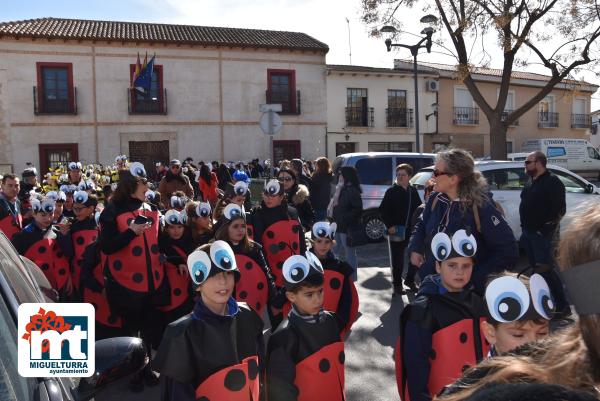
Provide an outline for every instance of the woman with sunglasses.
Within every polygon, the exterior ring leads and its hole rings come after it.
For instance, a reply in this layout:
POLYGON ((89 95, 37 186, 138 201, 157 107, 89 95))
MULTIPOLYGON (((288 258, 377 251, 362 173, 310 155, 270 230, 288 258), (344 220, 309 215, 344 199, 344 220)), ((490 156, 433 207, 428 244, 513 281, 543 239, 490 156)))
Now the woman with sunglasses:
POLYGON ((298 183, 296 173, 290 169, 281 169, 277 176, 279 183, 283 186, 287 203, 292 206, 297 210, 299 218, 305 230, 309 230, 314 220, 314 212, 309 199, 309 190, 307 186, 298 183))
MULTIPOLYGON (((123 321, 123 328, 126 335, 142 337, 149 350, 160 326, 156 320, 156 307, 167 305, 169 298, 169 287, 165 275, 164 266, 161 262, 158 236, 160 223, 159 212, 145 202, 148 183, 146 172, 142 164, 137 162, 131 164, 129 171, 121 171, 119 183, 112 198, 100 216, 100 224, 101 228, 99 241, 106 284, 107 297, 112 310, 118 311, 123 321)), ((141 392, 144 387, 144 381, 148 386, 159 383, 149 364, 141 374, 135 374, 130 383, 130 391, 141 392)))
POLYGON ((483 292, 487 275, 500 272, 513 266, 518 261, 518 249, 513 232, 492 200, 485 178, 474 167, 474 160, 467 151, 460 149, 452 149, 437 154, 433 175, 434 191, 429 198, 421 217, 417 222, 408 246, 411 263, 417 267, 421 281, 427 275, 435 273, 435 262, 430 245, 432 238, 439 232, 454 232, 462 228, 467 230, 474 235, 479 245, 478 256, 471 280, 480 294, 483 292))
POLYGON ((187 263, 189 274, 197 295, 192 313, 168 326, 155 359, 155 365, 160 373, 161 387, 161 401, 226 400, 253 401, 262 399, 260 382, 263 375, 259 370, 259 366, 263 366, 263 323, 257 314, 245 304, 238 304, 232 296, 236 284, 241 276, 233 251, 225 241, 216 241, 212 244, 203 246, 188 256, 187 263))

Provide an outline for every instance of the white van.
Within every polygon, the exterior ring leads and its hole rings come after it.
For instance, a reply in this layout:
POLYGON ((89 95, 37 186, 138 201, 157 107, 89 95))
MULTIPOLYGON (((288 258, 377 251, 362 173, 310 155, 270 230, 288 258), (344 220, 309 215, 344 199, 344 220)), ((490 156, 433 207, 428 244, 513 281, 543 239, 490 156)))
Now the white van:
POLYGON ((548 163, 554 164, 578 173, 583 176, 594 177, 598 177, 600 172, 600 155, 589 141, 582 139, 560 138, 548 138, 546 139, 529 140, 522 143, 521 152, 531 152, 539 150, 545 153, 548 159, 548 163))

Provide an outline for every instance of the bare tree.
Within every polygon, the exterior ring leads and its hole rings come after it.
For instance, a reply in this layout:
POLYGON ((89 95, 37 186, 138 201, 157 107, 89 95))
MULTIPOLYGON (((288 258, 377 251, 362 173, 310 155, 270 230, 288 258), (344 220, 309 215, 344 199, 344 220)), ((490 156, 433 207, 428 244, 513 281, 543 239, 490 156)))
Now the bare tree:
POLYGON ((378 36, 381 25, 393 25, 401 32, 403 23, 396 16, 407 8, 421 8, 438 14, 440 27, 446 35, 436 43, 457 60, 457 75, 465 85, 489 122, 491 157, 497 159, 506 159, 506 129, 528 110, 535 106, 561 82, 568 82, 576 89, 577 84, 575 76, 585 68, 597 67, 599 50, 596 40, 600 34, 600 10, 596 0, 362 0, 362 21, 371 28, 371 35, 378 36), (535 63, 545 66, 550 77, 544 86, 521 106, 507 115, 505 109, 513 68, 526 66, 535 63), (477 70, 477 66, 484 66, 491 61, 491 54, 499 50, 503 55, 502 75, 496 104, 492 104, 484 98, 472 76, 477 70))

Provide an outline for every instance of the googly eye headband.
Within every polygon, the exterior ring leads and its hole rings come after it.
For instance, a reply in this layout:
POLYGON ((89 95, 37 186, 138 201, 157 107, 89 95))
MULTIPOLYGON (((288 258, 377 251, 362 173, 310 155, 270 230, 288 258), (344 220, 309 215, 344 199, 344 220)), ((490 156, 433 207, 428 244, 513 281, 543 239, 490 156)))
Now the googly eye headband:
POLYGON ((82 164, 79 162, 70 162, 68 165, 68 169, 72 171, 75 170, 81 170, 82 168, 82 164))
POLYGON ((231 272, 236 273, 236 279, 239 279, 239 271, 237 267, 235 256, 233 250, 227 242, 220 240, 216 240, 210 247, 210 255, 204 251, 200 250, 195 251, 190 254, 187 259, 187 266, 193 283, 197 286, 202 284, 210 277, 222 272, 231 272))
POLYGON ((88 193, 85 191, 80 190, 80 191, 75 192, 73 195, 73 202, 77 204, 85 204, 88 200, 88 193))
POLYGON ((186 203, 187 203, 187 199, 183 197, 173 196, 172 195, 170 201, 172 209, 173 208, 180 208, 180 209, 184 208, 186 203))
POLYGON ((196 216, 201 217, 210 217, 212 209, 211 208, 210 203, 201 202, 196 206, 195 210, 196 216))
POLYGON ((148 201, 153 202, 156 196, 156 194, 155 192, 151 190, 147 190, 145 193, 145 197, 148 201))
POLYGON ((318 258, 311 251, 306 251, 305 256, 299 255, 292 255, 285 261, 282 267, 282 271, 284 279, 284 284, 286 289, 290 289, 296 285, 305 282, 315 285, 319 285, 323 282, 324 276, 323 268, 318 258))
POLYGON ((185 225, 186 221, 186 216, 184 213, 174 210, 168 210, 164 216, 164 222, 169 225, 185 225))
POLYGON ((337 228, 337 223, 331 223, 322 221, 314 224, 312 228, 311 233, 313 239, 320 238, 328 238, 334 240, 335 235, 337 228))
POLYGON ((41 212, 48 213, 53 213, 55 209, 56 204, 54 200, 47 198, 45 198, 41 201, 35 198, 31 198, 30 202, 32 209, 35 213, 41 212))
POLYGON ((263 191, 266 195, 272 196, 281 195, 283 192, 283 186, 281 186, 277 179, 271 179, 265 183, 263 191))
POLYGON ((431 244, 431 250, 435 259, 441 262, 447 259, 457 257, 474 257, 477 250, 477 243, 474 236, 463 229, 454 232, 451 239, 445 232, 438 232, 433 238, 431 244))
POLYGON ((145 169, 142 163, 138 162, 135 162, 130 165, 130 172, 134 177, 141 178, 147 178, 147 174, 145 169))
POLYGON ((246 215, 245 210, 243 206, 240 206, 234 203, 230 203, 225 207, 223 211, 223 215, 226 219, 230 221, 235 219, 238 218, 246 219, 246 215))
POLYGON ((485 300, 487 305, 489 317, 493 320, 499 323, 508 323, 522 320, 551 319, 555 309, 555 303, 550 291, 548 285, 542 276, 538 274, 533 274, 529 279, 529 288, 520 280, 514 276, 505 276, 497 278, 491 281, 486 288, 485 293, 485 300))
POLYGON ((49 199, 53 200, 55 202, 65 202, 66 200, 66 194, 62 191, 51 191, 46 194, 46 198, 49 199))
POLYGON ((248 185, 246 182, 242 181, 239 181, 235 183, 234 188, 234 194, 237 196, 245 196, 248 191, 248 185))
POLYGON ((123 162, 127 161, 127 156, 125 155, 120 155, 116 157, 115 160, 116 163, 123 162))
POLYGON ((567 270, 560 272, 561 277, 566 286, 569 291, 569 297, 579 315, 587 315, 600 314, 600 297, 598 297, 598 291, 597 287, 600 280, 600 261, 593 261, 581 265, 570 268, 567 270))
POLYGON ((84 180, 86 181, 81 181, 77 187, 78 190, 81 191, 90 191, 95 190, 95 185, 92 181, 88 180, 84 180))

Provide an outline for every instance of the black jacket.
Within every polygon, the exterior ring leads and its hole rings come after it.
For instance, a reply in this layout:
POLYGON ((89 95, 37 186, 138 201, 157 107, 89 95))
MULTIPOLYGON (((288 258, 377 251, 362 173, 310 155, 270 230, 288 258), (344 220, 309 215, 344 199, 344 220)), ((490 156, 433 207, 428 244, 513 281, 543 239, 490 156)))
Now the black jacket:
POLYGON ((346 184, 341 190, 339 195, 338 204, 333 209, 333 218, 337 225, 337 231, 341 233, 347 233, 349 227, 359 225, 361 221, 361 217, 363 209, 361 194, 358 188, 350 184, 346 184))
POLYGON ((394 183, 386 192, 379 208, 379 211, 383 221, 387 228, 398 225, 407 225, 407 233, 410 232, 409 228, 411 225, 411 218, 415 211, 422 203, 421 199, 417 191, 414 187, 410 186, 406 189, 394 183), (410 202, 410 211, 409 209, 410 202))
POLYGON ((297 210, 300 221, 305 230, 310 230, 314 221, 314 213, 313 208, 309 199, 309 189, 304 185, 301 184, 293 186, 289 191, 286 192, 286 197, 288 204, 292 206, 297 210))
POLYGON ((565 187, 559 178, 548 170, 535 180, 531 179, 526 183, 521 193, 521 201, 519 209, 521 225, 524 228, 542 232, 544 234, 548 233, 556 229, 560 220, 566 211, 565 187))
POLYGON ((314 210, 326 210, 330 201, 331 197, 331 185, 333 178, 333 174, 316 174, 312 176, 312 180, 310 188, 310 200, 314 210))

